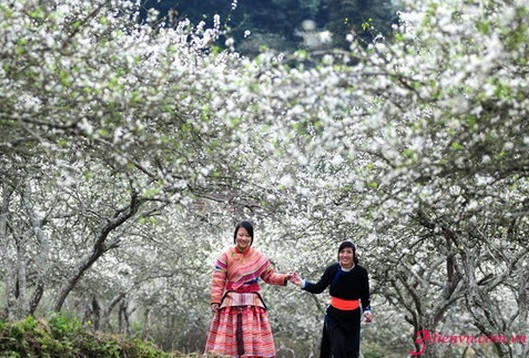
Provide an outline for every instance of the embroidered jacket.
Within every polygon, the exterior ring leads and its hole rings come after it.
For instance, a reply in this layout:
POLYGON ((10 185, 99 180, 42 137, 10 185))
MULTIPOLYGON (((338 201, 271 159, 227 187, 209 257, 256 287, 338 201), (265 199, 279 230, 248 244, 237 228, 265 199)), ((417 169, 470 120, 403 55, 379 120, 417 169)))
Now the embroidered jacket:
POLYGON ((211 294, 211 303, 220 303, 221 307, 232 306, 245 306, 252 305, 266 308, 258 282, 260 278, 269 284, 276 285, 286 285, 287 281, 287 275, 275 272, 268 258, 258 250, 250 246, 242 253, 234 246, 221 253, 216 262, 212 277, 211 294))

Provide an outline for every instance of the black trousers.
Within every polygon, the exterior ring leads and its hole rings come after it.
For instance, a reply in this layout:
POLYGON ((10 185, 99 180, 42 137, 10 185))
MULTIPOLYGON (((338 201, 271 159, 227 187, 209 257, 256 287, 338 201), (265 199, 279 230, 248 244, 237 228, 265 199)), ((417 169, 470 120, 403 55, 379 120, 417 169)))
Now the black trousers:
POLYGON ((325 317, 320 354, 320 358, 358 358, 360 349, 360 330, 361 308, 351 311, 344 311, 338 310, 330 306, 325 317))

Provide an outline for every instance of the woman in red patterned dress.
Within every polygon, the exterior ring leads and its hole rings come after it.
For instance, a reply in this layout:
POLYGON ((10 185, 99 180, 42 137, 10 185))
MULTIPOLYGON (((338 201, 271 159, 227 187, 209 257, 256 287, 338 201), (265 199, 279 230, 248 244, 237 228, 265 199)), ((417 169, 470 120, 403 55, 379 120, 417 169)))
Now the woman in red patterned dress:
POLYGON ((204 352, 233 357, 275 357, 276 353, 272 332, 265 303, 259 285, 259 278, 271 285, 285 286, 293 274, 281 274, 275 272, 268 258, 259 251, 251 246, 253 242, 253 225, 246 221, 242 221, 236 227, 234 237, 235 246, 231 247, 223 252, 217 259, 212 277, 211 292, 211 307, 214 314, 204 352))

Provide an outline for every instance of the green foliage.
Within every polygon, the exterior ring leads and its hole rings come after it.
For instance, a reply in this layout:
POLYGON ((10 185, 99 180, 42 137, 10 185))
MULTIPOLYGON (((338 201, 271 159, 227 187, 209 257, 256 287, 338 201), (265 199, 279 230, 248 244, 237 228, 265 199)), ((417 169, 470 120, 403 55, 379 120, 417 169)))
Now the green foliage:
POLYGON ((17 322, 8 322, 0 321, 0 356, 13 358, 24 357, 59 357, 70 358, 83 357, 106 358, 133 357, 150 358, 182 358, 187 356, 175 352, 173 353, 163 352, 151 343, 137 339, 129 339, 116 335, 106 335, 98 333, 89 333, 77 319, 68 317, 64 315, 54 315, 47 321, 42 319, 38 320, 31 316, 17 322))
POLYGON ((363 342, 362 345, 362 351, 364 358, 387 358, 387 352, 385 351, 375 343, 371 342, 363 342))

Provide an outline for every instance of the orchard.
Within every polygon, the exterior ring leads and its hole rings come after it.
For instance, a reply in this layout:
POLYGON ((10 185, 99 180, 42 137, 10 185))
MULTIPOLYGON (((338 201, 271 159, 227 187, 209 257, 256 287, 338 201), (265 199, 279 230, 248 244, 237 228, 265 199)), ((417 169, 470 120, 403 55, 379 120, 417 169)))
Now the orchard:
MULTIPOLYGON (((114 0, 76 1, 4 0, 0 6, 0 305, 3 319, 13 321, 60 312, 77 316, 90 329, 152 340, 167 350, 202 351, 210 323, 209 288, 214 258, 223 248, 232 244, 234 224, 243 219, 255 223, 255 246, 266 252, 279 272, 295 271, 316 281, 325 266, 336 260, 336 246, 345 239, 357 244, 361 264, 369 270, 374 321, 362 327, 362 351, 365 357, 402 357, 421 350, 420 332, 468 336, 524 335, 528 332, 529 286, 529 126, 529 6, 524 0, 443 1, 419 0, 405 2, 391 33, 378 36, 368 43, 354 32, 346 34, 347 50, 298 51, 286 54, 265 51, 251 58, 238 53, 220 15, 212 23, 158 22, 154 13, 139 22, 140 3, 114 0)), ((292 285, 282 288, 264 286, 278 352, 284 356, 308 357, 317 354, 327 295, 311 296, 292 285)), ((479 345, 451 344, 430 341, 422 357, 490 356, 523 358, 529 354, 527 345, 497 341, 479 345)))

